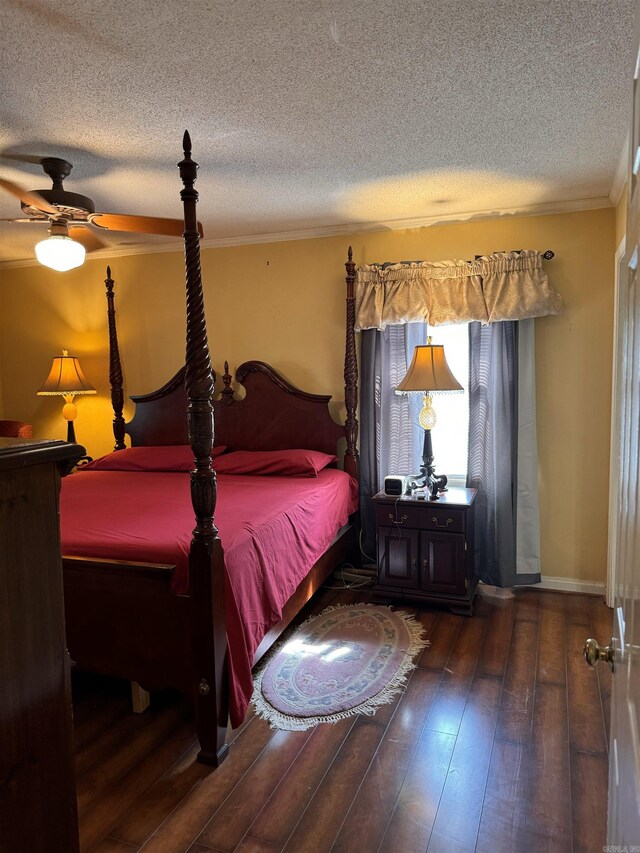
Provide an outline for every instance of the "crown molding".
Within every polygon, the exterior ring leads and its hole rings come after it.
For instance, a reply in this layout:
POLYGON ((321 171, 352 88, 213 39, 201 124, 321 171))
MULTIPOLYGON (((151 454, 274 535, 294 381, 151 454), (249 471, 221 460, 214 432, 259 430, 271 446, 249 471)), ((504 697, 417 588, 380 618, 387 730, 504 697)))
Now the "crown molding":
MULTIPOLYGON (((516 217, 537 216, 599 209, 615 206, 610 196, 544 203, 497 210, 485 210, 363 223, 351 223, 314 228, 200 240, 201 249, 223 248, 244 245, 294 241, 387 231, 420 229, 442 224, 516 217)), ((85 262, 107 258, 182 251, 182 246, 172 242, 130 247, 111 247, 92 252, 85 262)), ((40 266, 35 258, 0 262, 0 269, 5 269, 40 266)))
POLYGON ((630 137, 628 131, 621 150, 612 183, 609 198, 613 206, 617 206, 619 202, 626 184, 630 155, 630 137))

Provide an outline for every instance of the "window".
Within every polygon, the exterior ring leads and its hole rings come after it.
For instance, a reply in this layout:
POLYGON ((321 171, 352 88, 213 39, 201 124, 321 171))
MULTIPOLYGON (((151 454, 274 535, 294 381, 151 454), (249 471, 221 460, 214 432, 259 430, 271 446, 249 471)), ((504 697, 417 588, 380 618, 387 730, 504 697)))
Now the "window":
MULTIPOLYGON (((468 386, 468 324, 428 327, 424 322, 387 326, 381 333, 368 329, 363 338, 363 387, 365 402, 361 414, 364 431, 367 419, 376 426, 366 435, 375 448, 376 472, 381 489, 385 477, 389 475, 417 475, 421 467, 425 433, 419 424, 419 413, 422 407, 423 395, 419 393, 404 394, 396 390, 411 362, 415 346, 425 344, 429 334, 434 344, 443 346, 449 367, 464 389, 464 393, 449 393, 435 394, 433 400, 437 420, 432 435, 436 475, 446 475, 452 486, 464 487, 466 480, 469 411, 468 386)), ((363 452, 369 452, 365 442, 363 452)))
POLYGON ((447 362, 452 372, 464 389, 464 393, 435 394, 433 398, 437 421, 432 433, 432 440, 436 475, 446 475, 451 486, 464 487, 466 482, 469 415, 468 383, 469 379, 468 323, 428 328, 434 344, 443 345, 447 362))

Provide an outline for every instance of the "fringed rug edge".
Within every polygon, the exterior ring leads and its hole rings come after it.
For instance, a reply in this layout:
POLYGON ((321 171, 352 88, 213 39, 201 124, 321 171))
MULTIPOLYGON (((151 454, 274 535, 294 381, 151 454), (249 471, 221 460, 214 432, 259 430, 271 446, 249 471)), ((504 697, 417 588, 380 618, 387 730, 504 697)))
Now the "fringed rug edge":
POLYGON ((295 628, 296 631, 330 612, 342 609, 364 607, 385 607, 403 621, 409 633, 410 641, 402 662, 385 688, 364 702, 351 708, 324 716, 296 717, 282 714, 265 699, 262 693, 262 678, 273 657, 278 654, 289 639, 284 639, 277 643, 270 651, 267 657, 254 673, 254 691, 251 701, 258 716, 268 721, 271 728, 288 731, 305 731, 322 723, 334 724, 343 719, 358 715, 373 715, 381 706, 393 702, 406 685, 408 674, 415 669, 416 665, 413 661, 417 654, 430 645, 430 640, 423 636, 424 629, 413 614, 384 605, 361 602, 356 604, 332 605, 327 607, 319 613, 311 616, 295 628))

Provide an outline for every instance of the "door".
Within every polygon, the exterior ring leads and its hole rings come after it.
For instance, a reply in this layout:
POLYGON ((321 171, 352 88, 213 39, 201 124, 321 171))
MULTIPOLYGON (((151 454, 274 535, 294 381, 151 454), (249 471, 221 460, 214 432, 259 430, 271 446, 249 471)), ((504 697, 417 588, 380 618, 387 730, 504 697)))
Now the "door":
POLYGON ((621 477, 620 440, 622 425, 626 422, 627 362, 624 335, 629 309, 627 302, 628 296, 626 243, 624 235, 616 252, 615 263, 614 328, 614 344, 613 357, 611 431, 609 475, 609 512, 606 602, 609 607, 615 607, 617 588, 616 584, 618 523, 619 519, 618 510, 621 477))
POLYGON ((617 330, 618 364, 621 374, 618 378, 622 385, 622 403, 619 434, 618 522, 615 538, 615 603, 612 648, 609 654, 600 652, 601 656, 611 658, 613 673, 609 779, 608 845, 630 849, 640 846, 640 681, 640 541, 639 448, 638 435, 640 423, 640 286, 638 269, 640 252, 640 188, 638 178, 640 167, 640 84, 638 79, 639 53, 633 87, 633 109, 626 242, 626 274, 619 283, 629 310, 617 330))
POLYGON ((640 662, 637 657, 640 646, 640 542, 638 475, 639 462, 638 427, 640 420, 640 289, 638 278, 638 256, 640 252, 640 217, 638 213, 639 199, 635 180, 632 204, 637 210, 630 218, 627 232, 627 244, 630 249, 627 290, 629 310, 618 344, 624 345, 625 415, 620 434, 620 484, 618 498, 618 522, 616 539, 615 578, 616 587, 613 634, 613 680, 610 749, 608 844, 616 845, 640 846, 640 662))

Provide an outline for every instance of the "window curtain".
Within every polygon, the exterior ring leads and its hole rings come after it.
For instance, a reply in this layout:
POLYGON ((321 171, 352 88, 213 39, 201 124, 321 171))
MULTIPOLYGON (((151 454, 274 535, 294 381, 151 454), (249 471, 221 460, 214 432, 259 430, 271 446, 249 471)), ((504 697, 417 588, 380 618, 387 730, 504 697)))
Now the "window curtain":
POLYGON ((518 321, 506 321, 483 326, 476 322, 469 325, 470 417, 467 486, 478 489, 474 505, 476 573, 483 582, 503 587, 540 582, 540 537, 538 501, 535 390, 534 329, 533 319, 518 321))
POLYGON ((475 261, 410 262, 366 265, 356 270, 356 328, 363 330, 361 352, 361 501, 364 553, 375 559, 375 519, 370 497, 383 487, 385 475, 411 473, 420 466, 423 433, 416 424, 419 400, 395 395, 395 387, 404 376, 415 344, 424 343, 426 327, 454 322, 470 322, 470 427, 468 485, 478 489, 474 513, 476 520, 476 568, 483 581, 500 586, 539 582, 540 568, 533 317, 558 314, 563 310, 562 299, 548 282, 540 253, 532 250, 483 256, 475 261))
POLYGON ((542 266, 542 256, 536 250, 524 250, 520 252, 498 253, 480 258, 472 262, 457 260, 437 262, 405 262, 397 264, 375 264, 359 267, 356 272, 355 290, 356 302, 356 330, 383 329, 387 326, 415 322, 425 322, 432 326, 449 323, 478 321, 486 324, 506 320, 515 320, 561 313, 563 309, 562 299, 552 287, 542 266))
POLYGON ((402 325, 388 326, 383 332, 372 329, 363 332, 361 342, 360 447, 360 500, 363 555, 375 562, 376 556, 376 531, 374 507, 371 498, 384 487, 384 477, 390 474, 406 474, 419 470, 424 434, 418 423, 418 414, 423 402, 418 395, 397 395, 394 390, 406 373, 415 347, 426 342, 426 325, 421 322, 402 325))

